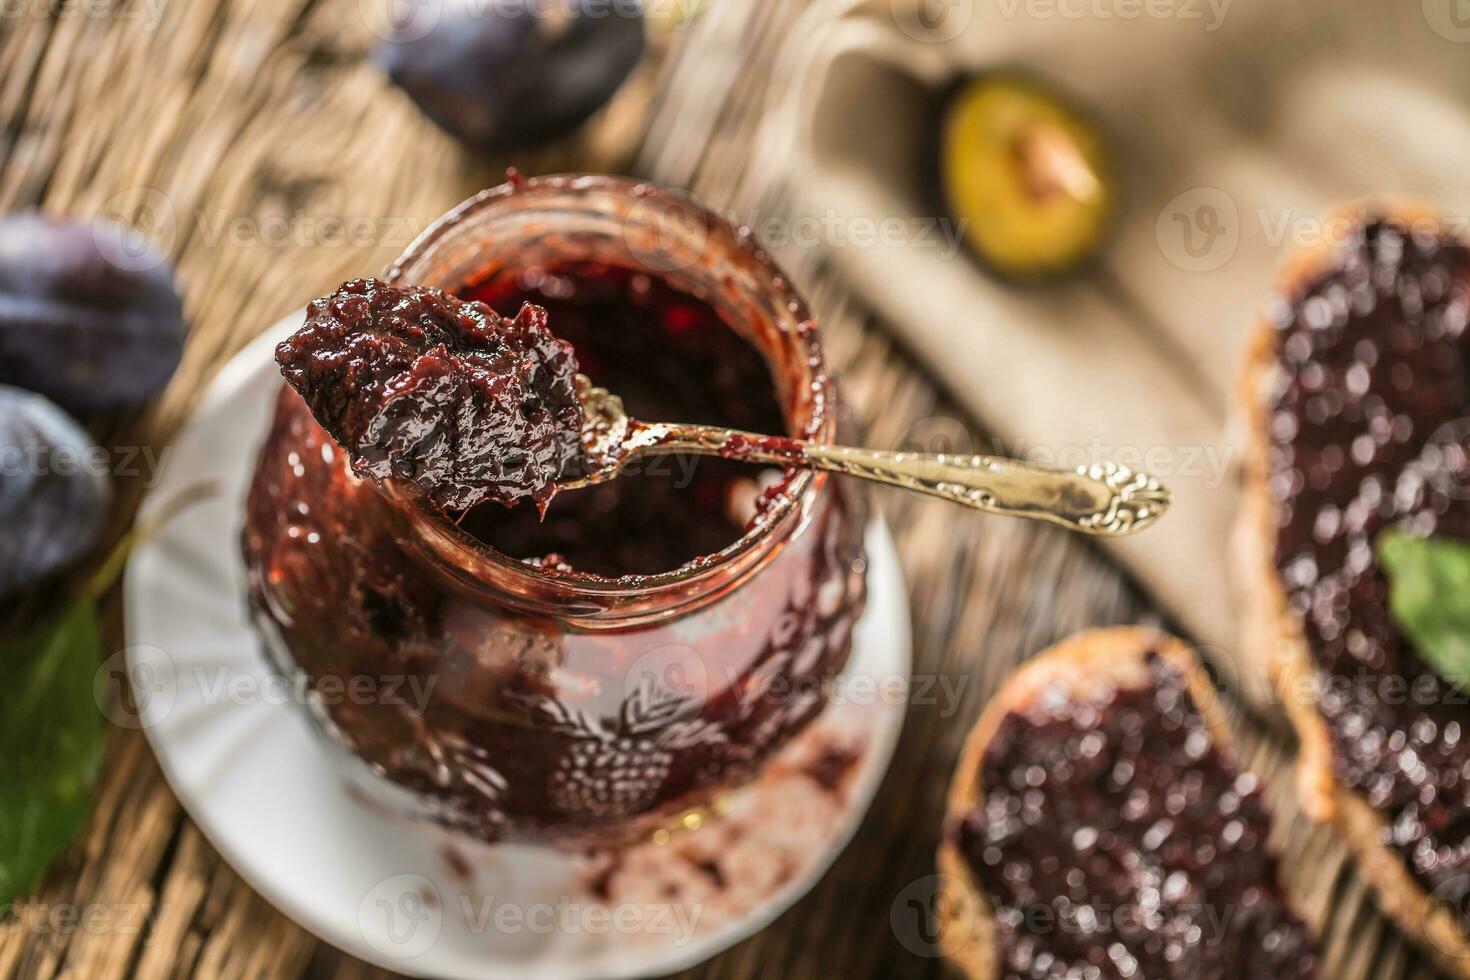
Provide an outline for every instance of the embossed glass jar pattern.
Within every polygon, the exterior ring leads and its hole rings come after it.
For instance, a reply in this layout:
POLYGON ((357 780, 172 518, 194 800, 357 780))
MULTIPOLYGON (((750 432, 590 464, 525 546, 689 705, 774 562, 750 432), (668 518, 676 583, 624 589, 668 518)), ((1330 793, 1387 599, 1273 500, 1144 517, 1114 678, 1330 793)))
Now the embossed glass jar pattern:
MULTIPOLYGON (((568 845, 636 838, 752 778, 767 759, 824 708, 832 679, 845 663, 865 596, 865 498, 854 482, 805 471, 789 473, 763 516, 729 547, 664 574, 610 578, 537 567, 498 553, 442 515, 388 487, 361 481, 294 392, 284 389, 249 492, 243 542, 252 606, 272 662, 303 682, 316 726, 351 757, 371 791, 395 808, 486 840, 532 840, 568 845)), ((811 317, 780 272, 744 233, 679 196, 615 177, 565 177, 516 181, 474 197, 436 223, 386 272, 386 279, 457 290, 508 270, 561 261, 593 261, 642 271, 712 305, 725 323, 765 355, 790 433, 830 441, 839 438, 842 410, 811 317)))

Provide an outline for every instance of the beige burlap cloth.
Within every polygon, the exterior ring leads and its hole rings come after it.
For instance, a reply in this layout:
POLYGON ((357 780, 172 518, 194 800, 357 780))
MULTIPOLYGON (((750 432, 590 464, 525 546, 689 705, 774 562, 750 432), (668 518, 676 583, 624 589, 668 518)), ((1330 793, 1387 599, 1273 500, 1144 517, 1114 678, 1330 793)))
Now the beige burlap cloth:
POLYGON ((1227 543, 1238 502, 1239 433, 1232 404, 1244 337, 1283 257, 1342 230, 1320 221, 1330 205, 1365 195, 1409 195, 1430 200, 1451 216, 1470 214, 1469 18, 1456 18, 1455 0, 1419 3, 1221 0, 835 0, 815 6, 779 68, 778 94, 763 132, 762 165, 781 169, 790 186, 791 211, 820 242, 857 292, 880 313, 966 408, 1014 454, 1069 463, 1108 457, 1154 469, 1176 493, 1176 507, 1156 529, 1105 545, 1198 641, 1214 647, 1213 660, 1254 702, 1266 697, 1261 679, 1239 665, 1227 543), (1009 286, 986 274, 955 241, 956 226, 935 202, 932 162, 935 93, 957 74, 1002 67, 1023 69, 1059 85, 1093 109, 1116 147, 1123 204, 1115 236, 1097 268, 1057 285, 1009 286))

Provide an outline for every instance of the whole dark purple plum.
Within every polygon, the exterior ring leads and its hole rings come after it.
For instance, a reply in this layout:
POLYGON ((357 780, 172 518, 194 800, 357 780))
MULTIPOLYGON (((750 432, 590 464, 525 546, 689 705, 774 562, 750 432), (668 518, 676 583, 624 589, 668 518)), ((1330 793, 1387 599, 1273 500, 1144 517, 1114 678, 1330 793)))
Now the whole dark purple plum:
POLYGON ((0 598, 36 582, 72 563, 92 548, 104 528, 111 494, 107 454, 93 443, 84 430, 54 403, 39 395, 0 385, 0 598))
POLYGON ((502 149, 547 141, 573 130, 610 99, 639 61, 645 46, 645 25, 637 0, 441 0, 414 5, 379 48, 378 58, 391 80, 402 88, 429 118, 465 143, 485 149, 502 149))
POLYGON ((70 221, 27 212, 0 217, 0 381, 44 394, 69 410, 83 412, 129 408, 151 396, 167 381, 178 364, 185 335, 182 303, 165 258, 135 231, 110 221, 70 221))

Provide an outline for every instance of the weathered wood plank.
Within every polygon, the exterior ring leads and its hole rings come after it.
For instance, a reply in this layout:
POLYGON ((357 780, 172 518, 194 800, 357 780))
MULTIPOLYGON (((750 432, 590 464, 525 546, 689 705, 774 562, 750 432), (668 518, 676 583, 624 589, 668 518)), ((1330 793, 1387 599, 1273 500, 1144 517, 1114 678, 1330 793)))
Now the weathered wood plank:
MULTIPOLYGON (((270 322, 349 274, 377 269, 431 218, 516 164, 528 172, 617 168, 646 124, 626 101, 605 126, 560 147, 503 159, 474 159, 426 123, 366 62, 372 39, 353 0, 196 0, 166 4, 156 29, 124 16, 17 16, 0 25, 0 209, 38 205, 61 213, 118 213, 156 232, 176 260, 192 325, 191 345, 173 386, 142 417, 94 420, 98 433, 118 444, 162 445, 223 361, 270 322), (356 220, 369 230, 361 241, 328 241, 324 223, 356 220), (272 236, 270 221, 285 222, 285 237, 272 236)), ((945 786, 967 728, 1006 673, 1036 650, 1084 626, 1151 618, 1149 606, 1096 550, 1055 530, 954 513, 947 505, 883 492, 876 495, 897 536, 913 605, 917 674, 955 696, 910 706, 897 765, 858 837, 821 886, 770 929, 688 975, 712 978, 939 975, 939 964, 907 950, 889 926, 890 909, 905 887, 930 875, 945 786)), ((306 977, 339 980, 387 976, 319 943, 260 899, 228 868, 183 814, 139 732, 114 730, 92 826, 30 906, 114 905, 146 914, 146 926, 64 934, 27 927, 21 915, 0 926, 0 978, 306 977)), ((656 109, 632 163, 634 171, 693 189, 707 203, 746 216, 779 217, 787 206, 778 177, 751 160, 776 57, 803 5, 726 1, 710 5, 676 37, 664 70, 640 80, 656 109)), ((821 317, 847 392, 875 446, 913 445, 974 430, 893 341, 852 302, 818 253, 786 250, 777 253, 821 317)), ((1277 833, 1310 916, 1323 925, 1329 976, 1393 980, 1433 975, 1383 924, 1338 846, 1300 820, 1291 801, 1286 747, 1246 731, 1247 758, 1269 781, 1279 812, 1277 833)), ((144 487, 141 480, 125 485, 119 526, 144 487)), ((109 638, 122 644, 116 596, 109 605, 109 638)))

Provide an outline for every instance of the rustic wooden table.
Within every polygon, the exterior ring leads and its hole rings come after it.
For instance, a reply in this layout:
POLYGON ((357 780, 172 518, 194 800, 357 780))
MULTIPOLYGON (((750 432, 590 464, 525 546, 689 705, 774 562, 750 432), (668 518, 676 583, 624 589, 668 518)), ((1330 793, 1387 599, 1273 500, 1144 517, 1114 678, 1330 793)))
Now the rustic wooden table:
MULTIPOLYGON (((52 3, 22 0, 0 8, 0 206, 79 214, 121 214, 153 232, 176 260, 193 329, 185 361, 169 391, 144 417, 97 422, 98 435, 118 444, 163 446, 218 366, 267 324, 348 276, 380 268, 427 221, 516 165, 527 172, 617 168, 693 189, 709 205, 769 218, 787 206, 778 183, 754 179, 750 157, 777 50, 801 8, 795 0, 717 0, 695 17, 640 85, 653 98, 646 116, 628 107, 585 139, 511 160, 477 158, 439 133, 387 84, 369 59, 373 40, 355 0, 151 0, 52 3)), ((1117 571, 1085 542, 1045 528, 958 513, 946 505, 894 493, 878 493, 902 554, 914 614, 916 670, 963 693, 960 702, 911 704, 896 764, 858 837, 817 889, 766 931, 690 973, 704 977, 933 976, 942 968, 890 925, 890 911, 903 890, 930 875, 945 786, 967 726, 1010 668, 1040 648, 1084 626, 1157 618, 1117 571)), ((387 975, 325 946, 264 902, 232 872, 180 810, 141 733, 114 729, 92 825, 30 903, 0 923, 0 978, 365 977, 387 975), (105 910, 102 928, 46 928, 36 914, 71 907, 105 910)), ((890 336, 852 303, 818 251, 776 250, 816 310, 848 392, 877 447, 951 438, 980 424, 960 417, 890 336)), ((1301 822, 1292 803, 1284 747, 1246 724, 1247 760, 1271 785, 1292 888, 1322 931, 1329 978, 1422 978, 1434 975, 1385 925, 1337 845, 1301 822)), ((129 483, 116 525, 121 529, 143 487, 129 483)), ((120 602, 109 602, 109 637, 121 646, 120 602)))

